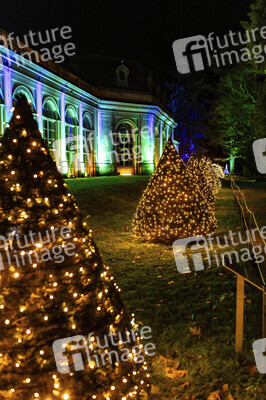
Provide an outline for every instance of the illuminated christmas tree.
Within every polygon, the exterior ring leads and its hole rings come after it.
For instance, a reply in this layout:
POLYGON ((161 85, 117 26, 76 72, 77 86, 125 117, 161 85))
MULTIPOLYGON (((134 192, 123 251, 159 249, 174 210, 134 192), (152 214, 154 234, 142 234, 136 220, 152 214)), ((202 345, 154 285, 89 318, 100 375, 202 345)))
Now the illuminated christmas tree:
POLYGON ((199 166, 202 172, 205 176, 207 180, 208 186, 212 188, 211 189, 214 195, 217 195, 222 186, 221 181, 218 175, 217 174, 216 169, 213 165, 211 159, 208 157, 202 156, 199 161, 199 166))
POLYGON ((150 180, 144 192, 138 205, 133 223, 134 224, 133 231, 135 235, 144 240, 149 241, 170 243, 176 239, 209 233, 214 231, 216 226, 214 216, 210 206, 207 201, 201 193, 197 184, 187 170, 182 160, 178 154, 173 144, 171 139, 169 139, 155 171, 150 180))
POLYGON ((127 315, 119 294, 120 290, 104 265, 98 250, 77 209, 75 202, 57 169, 41 136, 27 100, 23 97, 18 100, 8 129, 1 141, 0 160, 1 225, 0 304, 0 400, 73 400, 136 399, 149 386, 146 363, 136 350, 139 338, 135 321, 127 315))
POLYGON ((200 165, 200 159, 202 158, 198 158, 195 154, 192 154, 186 167, 187 167, 187 171, 189 175, 193 177, 194 182, 197 183, 202 194, 206 199, 208 203, 211 207, 213 207, 215 203, 215 196, 214 196, 212 187, 209 183, 212 178, 211 170, 203 170, 200 165), (209 179, 208 178, 207 174, 210 174, 209 179))

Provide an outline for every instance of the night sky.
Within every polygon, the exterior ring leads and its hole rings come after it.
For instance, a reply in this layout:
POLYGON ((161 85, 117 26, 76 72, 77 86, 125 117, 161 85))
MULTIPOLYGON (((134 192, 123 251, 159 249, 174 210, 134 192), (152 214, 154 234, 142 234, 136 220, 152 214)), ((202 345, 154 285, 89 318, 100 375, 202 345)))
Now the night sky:
POLYGON ((72 26, 73 34, 73 40, 77 49, 77 53, 100 54, 136 59, 145 67, 161 74, 167 74, 175 68, 172 46, 172 42, 177 39, 198 34, 207 34, 212 31, 218 34, 226 33, 231 29, 235 31, 241 29, 240 21, 246 20, 251 0, 177 0, 173 1, 165 0, 77 0, 73 1, 49 0, 0 0, 1 28, 19 35, 27 34, 30 29, 35 32, 66 25, 72 26))

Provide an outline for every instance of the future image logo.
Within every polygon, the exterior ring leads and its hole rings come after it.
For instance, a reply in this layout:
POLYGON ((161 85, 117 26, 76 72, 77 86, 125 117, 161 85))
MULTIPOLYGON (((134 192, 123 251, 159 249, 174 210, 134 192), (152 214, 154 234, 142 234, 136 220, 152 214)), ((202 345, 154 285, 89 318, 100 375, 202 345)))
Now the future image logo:
POLYGON ((260 339, 253 342, 253 347, 254 355, 256 363, 257 368, 259 372, 259 373, 264 374, 266 373, 266 338, 262 338, 264 339, 260 339))
POLYGON ((204 266, 202 252, 203 252, 207 255, 208 265, 209 267, 211 264, 211 260, 208 248, 207 239, 203 236, 195 236, 193 237, 181 239, 174 241, 173 245, 173 249, 176 263, 178 271, 183 274, 190 273, 191 271, 189 267, 189 257, 193 258, 192 259, 193 265, 196 271, 204 270, 204 266))
POLYGON ((235 265, 241 263, 253 262, 258 265, 264 262, 266 258, 266 246, 263 245, 266 238, 266 225, 260 229, 257 227, 243 232, 239 231, 235 232, 221 233, 215 236, 211 233, 206 236, 197 236, 175 240, 173 243, 173 250, 178 272, 182 274, 192 273, 192 266, 196 272, 204 270, 206 267, 210 267, 213 263, 218 267, 226 265, 235 265))
POLYGON ((231 30, 227 33, 221 36, 215 36, 214 32, 209 33, 207 37, 200 35, 176 40, 173 44, 174 55, 178 72, 182 74, 186 74, 204 70, 208 67, 218 67, 253 61, 258 64, 265 62, 266 56, 266 48, 265 44, 266 34, 266 26, 259 28, 258 27, 242 32, 234 32, 231 30))
POLYGON ((173 49, 178 72, 185 74, 197 71, 204 70, 206 66, 211 66, 211 61, 209 53, 207 41, 205 37, 201 35, 190 37, 184 39, 176 40, 173 44, 173 49))
POLYGON ((57 340, 53 344, 53 349, 56 363, 58 371, 62 374, 70 373, 70 366, 73 365, 75 371, 84 370, 85 366, 90 360, 88 347, 87 342, 85 337, 81 335, 71 337, 57 340))
POLYGON ((107 365, 131 361, 137 363, 146 363, 143 356, 154 356, 155 345, 151 342, 147 342, 144 346, 137 341, 141 338, 146 340, 151 339, 151 328, 148 326, 141 326, 139 334, 136 328, 130 330, 132 331, 127 331, 126 336, 121 332, 115 332, 110 330, 108 334, 104 334, 101 338, 92 332, 86 337, 82 335, 78 335, 66 338, 55 340, 52 345, 57 369, 60 374, 67 374, 83 370, 87 367, 92 368, 100 368, 107 365), (122 343, 128 346, 121 348, 122 343))
POLYGON ((254 141, 253 144, 253 149, 256 165, 257 169, 259 173, 264 174, 266 173, 266 138, 262 138, 264 139, 259 139, 254 141))

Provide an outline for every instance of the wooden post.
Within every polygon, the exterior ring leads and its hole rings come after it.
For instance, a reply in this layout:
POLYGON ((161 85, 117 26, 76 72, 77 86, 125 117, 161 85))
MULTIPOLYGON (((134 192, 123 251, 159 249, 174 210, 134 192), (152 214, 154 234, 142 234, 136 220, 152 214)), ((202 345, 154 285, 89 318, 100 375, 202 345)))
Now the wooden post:
POLYGON ((236 298, 237 296, 236 305, 236 333, 235 348, 235 352, 237 353, 242 352, 243 346, 243 336, 244 314, 244 283, 245 281, 243 277, 239 275, 237 275, 237 289, 236 298))
POLYGON ((262 314, 263 312, 262 317, 262 338, 265 338, 266 336, 266 288, 264 285, 263 290, 263 301, 262 314))

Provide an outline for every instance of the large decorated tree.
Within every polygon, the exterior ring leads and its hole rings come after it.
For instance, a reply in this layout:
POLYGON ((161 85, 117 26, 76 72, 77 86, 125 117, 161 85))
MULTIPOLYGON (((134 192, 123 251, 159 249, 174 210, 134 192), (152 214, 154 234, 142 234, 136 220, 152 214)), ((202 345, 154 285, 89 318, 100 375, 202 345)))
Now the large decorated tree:
POLYGON ((189 175, 193 177, 194 182, 197 183, 202 194, 205 198, 210 206, 214 206, 215 202, 215 197, 211 186, 209 180, 214 178, 213 177, 211 170, 205 170, 201 169, 200 162, 200 158, 198 157, 193 153, 191 156, 187 165, 187 171, 189 175))
POLYGON ((124 400, 137 398, 147 385, 147 367, 143 357, 137 357, 136 345, 139 341, 139 336, 134 318, 128 315, 121 300, 118 288, 103 261, 87 227, 83 223, 74 200, 57 169, 41 136, 27 100, 23 96, 17 103, 10 124, 1 141, 0 154, 0 180, 1 227, 0 304, 0 400, 82 400, 97 399, 124 400))
POLYGON ((199 161, 199 167, 204 175, 205 175, 207 182, 207 184, 211 189, 215 197, 217 195, 222 186, 220 177, 218 176, 217 169, 213 164, 210 158, 205 156, 202 156, 199 161))
POLYGON ((215 218, 211 209, 211 206, 200 190, 192 175, 189 174, 182 160, 178 154, 170 138, 159 161, 158 165, 149 182, 141 198, 137 208, 133 223, 134 224, 133 231, 135 235, 144 240, 149 241, 170 243, 176 239, 194 236, 208 233, 214 231, 216 227, 215 218))

